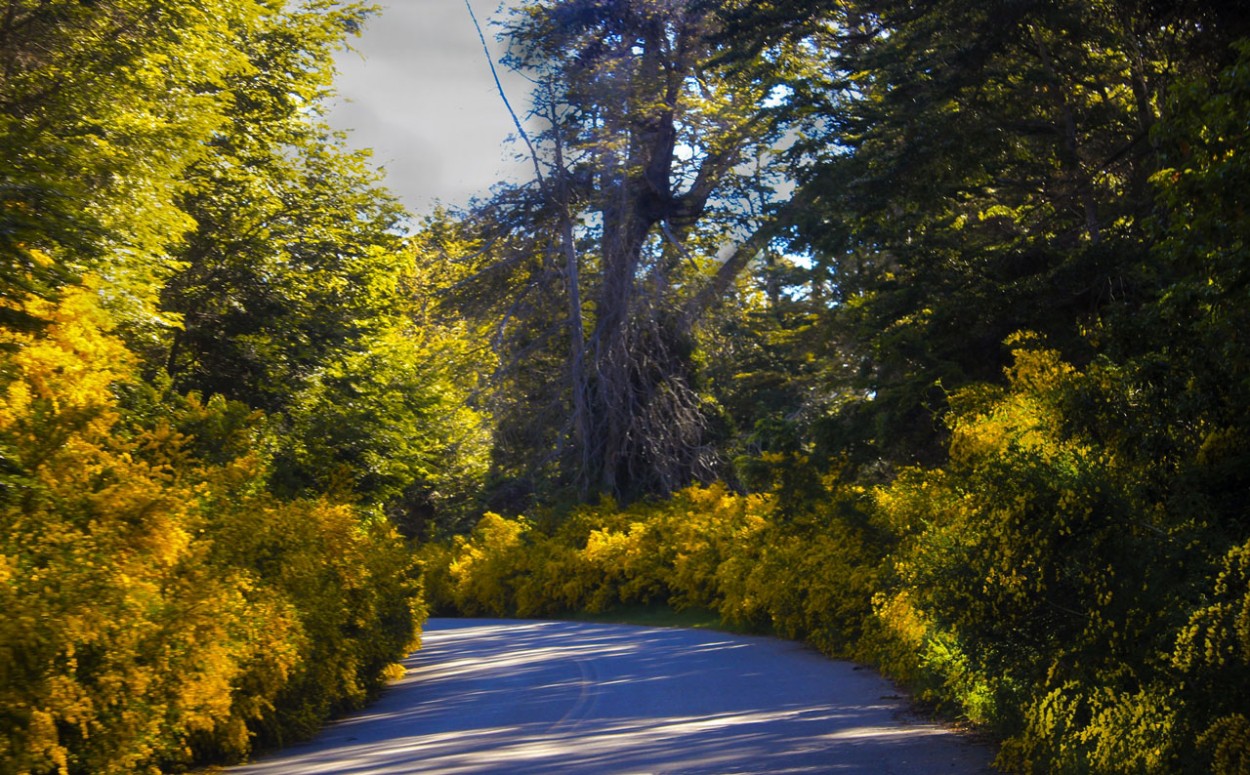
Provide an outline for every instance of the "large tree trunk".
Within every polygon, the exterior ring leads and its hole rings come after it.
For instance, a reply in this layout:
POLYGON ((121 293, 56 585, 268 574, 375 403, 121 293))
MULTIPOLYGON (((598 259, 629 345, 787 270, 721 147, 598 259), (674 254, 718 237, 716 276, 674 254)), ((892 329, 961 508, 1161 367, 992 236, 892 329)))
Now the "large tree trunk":
MULTIPOLYGON (((535 460, 559 459, 561 484, 574 487, 583 500, 605 492, 623 500, 665 492, 711 474, 703 402, 697 391, 693 349, 695 324, 770 238, 762 234, 729 260, 714 277, 699 277, 697 238, 709 236, 704 216, 740 163, 776 139, 776 127, 763 108, 771 87, 739 77, 725 78, 712 67, 714 6, 639 0, 535 0, 523 8, 528 15, 512 29, 516 62, 537 76, 550 126, 534 146, 545 150, 546 183, 537 187, 545 202, 520 211, 511 228, 533 240, 522 242, 550 256, 556 243, 563 255, 559 304, 564 316, 559 390, 551 390, 550 402, 563 402, 563 430, 532 436, 544 440, 535 460), (530 221, 535 212, 551 220, 539 225, 530 221)), ((515 384, 520 402, 534 402, 528 374, 515 384)), ((532 347, 539 330, 518 327, 518 345, 532 347)), ((551 283, 533 278, 527 288, 551 283)))

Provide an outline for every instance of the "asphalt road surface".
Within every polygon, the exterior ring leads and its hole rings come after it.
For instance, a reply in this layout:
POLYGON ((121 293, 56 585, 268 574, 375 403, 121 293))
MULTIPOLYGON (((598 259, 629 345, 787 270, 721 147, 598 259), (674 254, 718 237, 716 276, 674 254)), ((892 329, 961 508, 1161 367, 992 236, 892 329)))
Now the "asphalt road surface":
POLYGON ((330 725, 316 740, 284 750, 250 765, 229 770, 237 775, 363 775, 367 773, 860 773, 944 775, 990 772, 991 750, 955 732, 912 715, 894 687, 872 671, 829 659, 794 642, 705 631, 562 622, 434 619, 426 624, 423 649, 407 659, 408 674, 365 711, 330 725))

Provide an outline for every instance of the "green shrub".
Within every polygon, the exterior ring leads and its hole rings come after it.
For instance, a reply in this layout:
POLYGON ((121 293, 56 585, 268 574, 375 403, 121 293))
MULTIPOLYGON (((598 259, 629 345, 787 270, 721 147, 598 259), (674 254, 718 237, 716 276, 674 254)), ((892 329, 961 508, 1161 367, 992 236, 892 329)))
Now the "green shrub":
POLYGON ((392 530, 349 507, 322 499, 285 502, 267 496, 258 418, 219 401, 171 401, 162 417, 139 415, 116 398, 119 387, 139 392, 127 350, 110 334, 94 293, 76 289, 59 304, 31 302, 27 311, 49 323, 40 336, 0 332, 0 607, 0 771, 37 773, 130 773, 179 766, 205 758, 240 759, 249 753, 257 736, 268 743, 311 733, 331 712, 358 704, 413 643, 420 614, 407 550, 392 530), (237 456, 212 460, 199 458, 196 440, 175 429, 181 425, 218 429, 237 456))

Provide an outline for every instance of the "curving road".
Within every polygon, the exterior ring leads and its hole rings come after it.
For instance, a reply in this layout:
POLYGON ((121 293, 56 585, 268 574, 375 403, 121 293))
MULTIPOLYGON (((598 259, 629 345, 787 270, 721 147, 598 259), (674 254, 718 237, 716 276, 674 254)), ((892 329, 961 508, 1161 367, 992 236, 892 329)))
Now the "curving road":
POLYGON ((987 773, 992 752, 948 729, 913 717, 891 684, 869 670, 830 660, 793 642, 704 631, 561 622, 434 619, 426 624, 423 649, 407 660, 408 673, 366 711, 330 725, 318 739, 229 772, 239 775, 359 775, 378 773, 866 773, 890 775, 987 773))

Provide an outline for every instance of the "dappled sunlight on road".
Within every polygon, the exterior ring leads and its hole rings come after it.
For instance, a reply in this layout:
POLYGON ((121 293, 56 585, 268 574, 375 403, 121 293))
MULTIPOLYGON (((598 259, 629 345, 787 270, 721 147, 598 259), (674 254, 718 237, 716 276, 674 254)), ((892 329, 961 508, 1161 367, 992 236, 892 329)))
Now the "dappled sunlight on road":
POLYGON ((368 711, 332 725, 315 741, 235 772, 253 775, 515 772, 841 773, 983 772, 990 753, 942 727, 911 718, 892 686, 871 672, 827 659, 792 642, 685 630, 666 630, 561 622, 435 621, 427 629, 424 649, 407 661, 408 673, 368 711))

